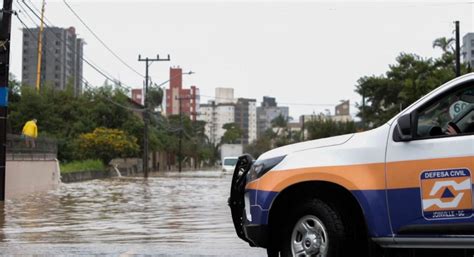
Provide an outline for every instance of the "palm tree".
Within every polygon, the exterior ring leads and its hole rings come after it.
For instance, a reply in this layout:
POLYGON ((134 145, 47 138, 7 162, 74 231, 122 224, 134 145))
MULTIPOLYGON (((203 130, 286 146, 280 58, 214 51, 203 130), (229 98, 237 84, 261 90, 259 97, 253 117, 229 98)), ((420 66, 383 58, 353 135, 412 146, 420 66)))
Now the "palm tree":
POLYGON ((273 128, 277 128, 276 134, 278 137, 281 129, 286 129, 288 125, 288 119, 286 118, 281 114, 275 118, 271 121, 272 127, 273 128))
POLYGON ((454 38, 452 38, 440 37, 433 41, 433 48, 437 48, 438 47, 442 49, 444 53, 449 53, 447 52, 454 53, 455 51, 453 45, 455 41, 454 38))

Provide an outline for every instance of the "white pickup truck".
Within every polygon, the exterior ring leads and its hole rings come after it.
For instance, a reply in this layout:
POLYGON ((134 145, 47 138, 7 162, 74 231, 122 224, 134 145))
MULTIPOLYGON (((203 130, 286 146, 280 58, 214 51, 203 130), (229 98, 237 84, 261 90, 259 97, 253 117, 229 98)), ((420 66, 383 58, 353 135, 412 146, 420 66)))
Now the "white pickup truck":
POLYGON ((256 161, 249 154, 240 157, 233 175, 229 203, 237 235, 251 245, 267 248, 269 256, 311 256, 328 257, 375 256, 374 249, 407 248, 447 248, 474 249, 474 218, 472 186, 474 167, 474 73, 470 73, 442 85, 420 99, 378 128, 364 132, 305 142, 274 149, 261 155, 256 161))

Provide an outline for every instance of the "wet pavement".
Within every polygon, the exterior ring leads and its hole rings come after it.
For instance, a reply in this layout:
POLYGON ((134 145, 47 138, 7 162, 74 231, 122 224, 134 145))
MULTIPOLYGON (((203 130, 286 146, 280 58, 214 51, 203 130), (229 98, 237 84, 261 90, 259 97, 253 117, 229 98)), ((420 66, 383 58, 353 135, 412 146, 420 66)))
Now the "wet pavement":
POLYGON ((203 171, 199 172, 168 173, 146 179, 140 178, 119 178, 64 184, 58 190, 5 201, 4 206, 0 206, 0 255, 69 255, 122 256, 265 256, 265 250, 258 248, 252 248, 238 238, 234 231, 227 202, 231 176, 217 171, 203 171))

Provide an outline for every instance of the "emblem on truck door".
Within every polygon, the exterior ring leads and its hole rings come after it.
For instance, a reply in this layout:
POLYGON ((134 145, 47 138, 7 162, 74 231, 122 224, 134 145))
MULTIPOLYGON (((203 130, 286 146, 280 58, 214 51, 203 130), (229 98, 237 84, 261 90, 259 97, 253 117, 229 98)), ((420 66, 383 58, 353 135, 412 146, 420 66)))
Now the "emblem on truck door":
POLYGON ((421 193, 422 209, 424 218, 429 220, 444 219, 469 218, 472 217, 473 212, 471 172, 463 167, 458 169, 436 170, 422 172, 420 177, 421 181, 421 193))

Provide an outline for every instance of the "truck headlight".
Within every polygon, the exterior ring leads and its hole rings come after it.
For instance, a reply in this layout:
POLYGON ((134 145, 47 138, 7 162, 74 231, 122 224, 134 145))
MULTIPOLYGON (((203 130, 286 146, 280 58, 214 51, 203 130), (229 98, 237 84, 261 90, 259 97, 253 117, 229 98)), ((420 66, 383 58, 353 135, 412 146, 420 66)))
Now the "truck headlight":
POLYGON ((257 179, 264 175, 267 172, 273 168, 281 162, 286 156, 285 154, 284 156, 280 156, 272 158, 262 160, 258 160, 254 162, 248 173, 247 178, 247 182, 249 182, 257 179))

